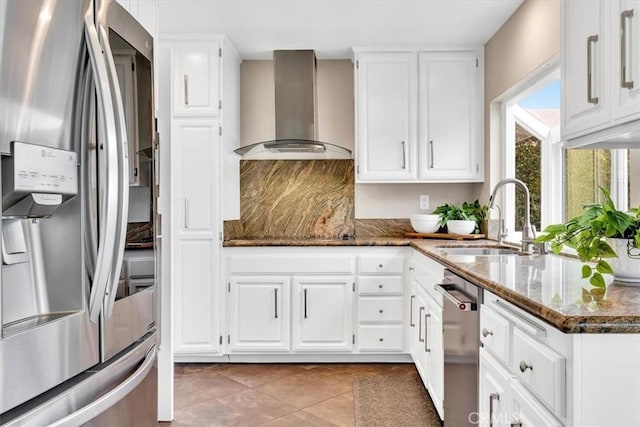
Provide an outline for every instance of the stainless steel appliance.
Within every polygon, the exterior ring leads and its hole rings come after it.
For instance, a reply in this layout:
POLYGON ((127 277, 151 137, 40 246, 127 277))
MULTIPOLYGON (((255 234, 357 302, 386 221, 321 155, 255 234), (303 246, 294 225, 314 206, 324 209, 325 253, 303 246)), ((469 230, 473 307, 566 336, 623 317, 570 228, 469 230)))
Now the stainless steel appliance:
POLYGON ((149 187, 149 228, 154 229, 157 186, 154 180, 155 129, 153 99, 153 38, 115 0, 0 0, 0 170, 2 191, 0 305, 0 425, 156 425, 157 286, 153 277, 123 293, 118 292, 126 240, 130 184, 149 187), (130 179, 136 174, 144 175, 145 179, 130 179))
POLYGON ((470 414, 478 412, 478 369, 479 339, 479 306, 481 302, 481 290, 476 286, 450 271, 445 269, 443 284, 435 287, 443 296, 443 326, 444 366, 444 395, 443 399, 444 413, 444 425, 457 426, 472 425, 470 414))

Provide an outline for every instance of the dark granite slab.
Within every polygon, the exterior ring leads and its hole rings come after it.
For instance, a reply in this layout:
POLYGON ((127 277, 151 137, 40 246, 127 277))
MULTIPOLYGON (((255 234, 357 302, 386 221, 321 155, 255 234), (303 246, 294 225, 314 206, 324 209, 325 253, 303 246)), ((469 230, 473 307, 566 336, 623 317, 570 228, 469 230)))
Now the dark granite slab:
POLYGON ((455 246, 496 245, 493 241, 483 240, 463 243, 440 240, 417 240, 395 237, 364 237, 344 241, 335 239, 281 239, 235 240, 223 242, 225 247, 286 246, 314 246, 318 247, 349 246, 410 246, 427 256, 441 263, 463 277, 490 291, 545 322, 566 333, 640 333, 640 287, 626 285, 622 282, 611 282, 602 294, 581 277, 581 262, 571 257, 548 255, 511 255, 491 256, 451 255, 439 248, 455 246))

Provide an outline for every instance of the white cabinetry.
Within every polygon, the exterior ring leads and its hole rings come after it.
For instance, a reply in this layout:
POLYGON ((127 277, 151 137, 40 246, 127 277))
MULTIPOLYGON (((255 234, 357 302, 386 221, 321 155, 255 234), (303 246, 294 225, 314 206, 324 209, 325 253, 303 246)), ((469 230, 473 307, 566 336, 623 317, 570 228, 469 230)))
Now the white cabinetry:
POLYGON ((443 403, 444 393, 444 361, 442 295, 435 290, 435 285, 441 283, 444 275, 444 266, 414 251, 412 255, 409 268, 413 291, 414 301, 412 305, 413 311, 410 321, 410 327, 414 330, 412 342, 412 355, 418 371, 439 415, 443 420, 445 415, 443 403))
POLYGON ((157 18, 157 0, 117 0, 117 2, 123 6, 146 30, 150 34, 155 38, 157 31, 156 32, 157 18))
POLYGON ((404 276, 405 257, 402 251, 389 250, 369 255, 362 255, 358 257, 358 275, 357 286, 358 296, 357 300, 358 322, 357 344, 359 352, 394 352, 399 353, 404 351, 404 323, 406 318, 404 312, 405 301, 403 280, 404 276))
POLYGON ((413 52, 389 52, 377 53, 359 53, 357 60, 356 80, 357 84, 357 153, 358 181, 394 181, 415 180, 417 176, 416 169, 416 110, 415 105, 417 97, 416 72, 416 58, 413 52))
POLYGON ((228 327, 229 333, 229 351, 290 351, 290 277, 265 277, 253 276, 251 277, 235 277, 230 280, 228 290, 229 294, 228 309, 230 314, 228 327))
POLYGON ((353 311, 352 307, 353 279, 350 275, 346 277, 293 277, 293 284, 294 294, 292 307, 293 317, 293 351, 351 351, 353 330, 352 325, 353 311))
POLYGON ((418 52, 414 51, 379 52, 355 51, 356 129, 356 152, 357 182, 477 182, 483 180, 483 132, 482 109, 483 79, 481 50, 465 51, 418 52))
POLYGON ((182 35, 159 40, 158 59, 161 104, 171 108, 161 108, 162 132, 169 137, 171 172, 171 246, 172 284, 174 296, 174 352, 182 362, 212 355, 221 355, 223 337, 222 292, 220 269, 220 245, 222 234, 222 221, 225 217, 223 188, 237 188, 238 176, 228 172, 225 161, 233 147, 227 141, 237 141, 239 130, 231 126, 227 128, 225 123, 238 121, 232 117, 238 114, 237 108, 224 109, 222 104, 236 105, 239 101, 238 77, 240 60, 232 46, 224 38, 210 35, 194 37, 182 35))
POLYGON ((640 27, 640 0, 595 0, 586 2, 563 2, 562 85, 563 89, 562 122, 562 136, 567 147, 589 146, 593 148, 622 147, 630 146, 637 138, 628 139, 628 134, 638 130, 637 121, 640 117, 640 42, 637 37, 640 27))
POLYGON ((432 180, 444 181, 453 180, 483 180, 480 172, 483 148, 481 105, 478 100, 481 85, 478 55, 474 52, 419 53, 419 142, 420 146, 419 179, 427 181, 432 180))

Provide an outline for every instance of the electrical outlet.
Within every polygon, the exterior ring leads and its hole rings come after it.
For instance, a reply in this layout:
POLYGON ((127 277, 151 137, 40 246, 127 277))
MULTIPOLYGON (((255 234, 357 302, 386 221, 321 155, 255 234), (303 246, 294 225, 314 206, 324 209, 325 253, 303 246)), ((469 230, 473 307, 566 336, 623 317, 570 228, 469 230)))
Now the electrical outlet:
POLYGON ((430 204, 429 195, 420 195, 419 204, 420 211, 421 210, 427 210, 430 208, 430 204))

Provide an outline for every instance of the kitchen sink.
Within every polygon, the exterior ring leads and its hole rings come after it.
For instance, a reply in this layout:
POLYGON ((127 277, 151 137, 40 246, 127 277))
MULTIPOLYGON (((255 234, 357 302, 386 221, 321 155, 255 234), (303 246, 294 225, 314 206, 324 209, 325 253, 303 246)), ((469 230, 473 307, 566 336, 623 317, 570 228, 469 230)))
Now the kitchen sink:
POLYGON ((457 247, 438 247, 438 249, 448 255, 461 255, 484 256, 513 255, 518 255, 520 250, 513 248, 495 247, 459 246, 457 247))

